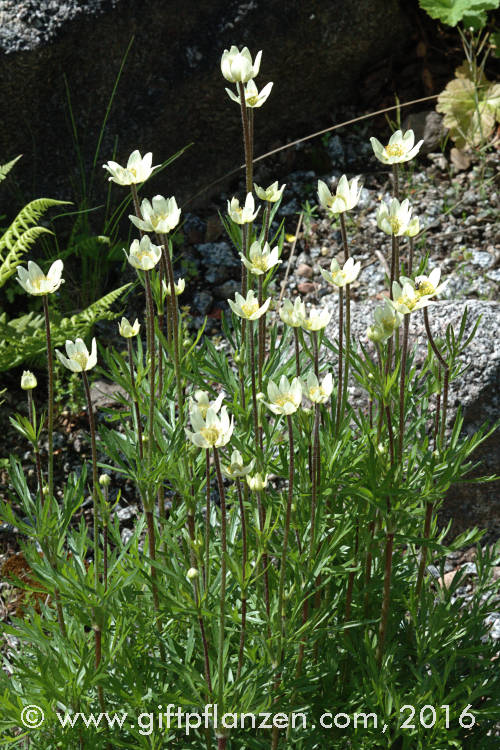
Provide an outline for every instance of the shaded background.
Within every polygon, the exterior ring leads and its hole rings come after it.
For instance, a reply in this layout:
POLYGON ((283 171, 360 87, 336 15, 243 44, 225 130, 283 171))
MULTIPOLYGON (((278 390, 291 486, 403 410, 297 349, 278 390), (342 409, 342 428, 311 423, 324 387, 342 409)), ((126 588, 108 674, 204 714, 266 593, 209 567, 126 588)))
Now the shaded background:
MULTIPOLYGON (((419 10, 417 0, 249 0, 245 2, 221 0, 67 0, 0 0, 0 163, 24 153, 8 183, 18 188, 14 203, 2 187, 3 208, 19 207, 19 200, 41 195, 73 199, 74 186, 81 181, 68 103, 68 93, 86 173, 91 167, 110 95, 130 40, 134 37, 105 132, 97 167, 115 155, 122 164, 133 149, 152 150, 157 165, 189 143, 194 144, 167 172, 155 179, 154 190, 167 194, 175 193, 181 203, 212 181, 242 162, 239 108, 227 98, 220 70, 221 52, 232 44, 248 46, 253 55, 263 49, 259 87, 271 80, 276 83, 264 110, 256 110, 256 155, 335 122, 345 104, 353 105, 359 113, 394 104, 396 91, 401 100, 437 92, 451 76, 455 62, 437 25, 419 10)), ((107 183, 101 170, 96 176, 96 201, 107 183)), ((283 163, 284 176, 293 165, 283 163)))

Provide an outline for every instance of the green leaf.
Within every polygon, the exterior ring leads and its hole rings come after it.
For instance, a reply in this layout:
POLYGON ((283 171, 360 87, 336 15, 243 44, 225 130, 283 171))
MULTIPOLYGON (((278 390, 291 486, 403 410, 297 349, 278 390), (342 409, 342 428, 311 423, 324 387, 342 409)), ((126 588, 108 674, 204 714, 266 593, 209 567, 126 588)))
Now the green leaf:
POLYGON ((493 10, 499 8, 499 0, 419 0, 420 7, 428 13, 432 18, 451 26, 456 26, 466 15, 469 19, 476 17, 482 21, 485 17, 485 11, 493 10))
POLYGON ((9 162, 3 165, 0 165, 0 182, 4 180, 12 168, 21 157, 23 155, 20 155, 15 158, 9 162))

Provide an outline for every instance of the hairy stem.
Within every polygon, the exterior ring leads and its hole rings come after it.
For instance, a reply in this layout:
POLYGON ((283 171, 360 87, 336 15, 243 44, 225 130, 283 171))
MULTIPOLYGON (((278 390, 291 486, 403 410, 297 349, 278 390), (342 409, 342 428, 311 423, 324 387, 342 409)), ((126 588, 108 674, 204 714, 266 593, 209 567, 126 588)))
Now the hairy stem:
POLYGON ((240 82, 237 82, 237 87, 240 100, 242 124, 246 171, 246 189, 247 193, 252 193, 253 187, 252 183, 253 181, 252 144, 252 136, 249 119, 249 112, 246 105, 245 99, 244 84, 240 82))
POLYGON ((48 440, 48 494, 51 498, 53 494, 53 434, 54 412, 54 389, 53 366, 53 358, 51 338, 50 320, 48 302, 48 295, 42 295, 45 322, 47 357, 48 379, 48 414, 47 418, 48 440))
POLYGON ((339 326, 338 329, 338 378, 337 393, 336 416, 335 425, 336 435, 338 438, 340 430, 341 410, 343 387, 343 288, 339 286, 338 295, 339 326))
POLYGON ((293 327, 294 337, 295 360, 296 376, 300 377, 301 372, 300 363, 300 349, 299 340, 298 327, 293 327))
POLYGON ((219 631, 218 656, 218 704, 221 711, 223 707, 224 689, 224 647, 225 625, 225 606, 226 584, 226 557, 227 551, 226 544, 227 524, 225 491, 220 466, 219 454, 217 449, 214 445, 213 450, 214 460, 219 490, 221 509, 221 573, 220 596, 219 631))
POLYGON ((142 427, 141 419, 137 395, 134 370, 132 346, 132 342, 131 338, 127 338, 127 344, 129 364, 131 383, 133 394, 133 404, 135 413, 136 421, 137 438, 139 455, 142 462, 143 456, 143 450, 142 427))
POLYGON ((87 404, 91 441, 92 469, 93 482, 92 487, 93 513, 94 551, 94 583, 97 590, 99 580, 99 517, 98 476, 95 421, 89 383, 86 371, 82 370, 82 376, 87 404))
POLYGON ((405 422, 404 415, 405 392, 406 368, 408 344, 409 322, 410 316, 405 314, 404 321, 403 338, 401 354, 400 375, 399 411, 399 423, 398 446, 398 457, 399 461, 402 461, 403 455, 403 449, 405 422))
MULTIPOLYGON (((243 497, 240 478, 237 478, 236 483, 239 504, 241 524, 242 544, 242 576, 241 599, 241 620, 237 675, 236 680, 240 677, 243 664, 244 650, 246 631, 246 614, 247 608, 246 585, 247 543, 246 515, 245 508, 245 502, 243 497)), ((244 493, 245 491, 245 500, 247 500, 248 492, 248 488, 245 483, 244 493)))

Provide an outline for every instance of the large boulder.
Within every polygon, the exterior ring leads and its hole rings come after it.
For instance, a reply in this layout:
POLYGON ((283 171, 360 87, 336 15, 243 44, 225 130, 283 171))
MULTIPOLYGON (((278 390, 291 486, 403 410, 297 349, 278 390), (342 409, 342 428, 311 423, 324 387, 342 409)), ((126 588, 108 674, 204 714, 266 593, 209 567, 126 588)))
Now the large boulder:
MULTIPOLYGON (((431 308, 429 316, 432 331, 435 339, 443 339, 449 323, 458 334, 464 310, 468 308, 467 334, 471 332, 475 322, 479 319, 476 335, 459 357, 464 372, 451 383, 449 395, 449 426, 460 405, 464 418, 463 432, 470 435, 486 423, 492 425, 500 415, 500 350, 498 346, 500 327, 500 303, 472 299, 468 300, 443 300, 431 308)), ((500 538, 500 485, 498 481, 490 483, 453 485, 449 490, 441 511, 442 524, 452 521, 452 534, 457 535, 474 525, 487 530, 489 539, 494 540, 500 538)), ((473 459, 481 464, 471 476, 500 475, 500 430, 497 429, 476 451, 473 459)), ((373 320, 373 311, 376 305, 373 300, 352 304, 352 330, 354 338, 367 344, 365 337, 366 326, 373 320)), ((409 334, 410 347, 418 343, 417 363, 423 363, 427 353, 427 340, 422 312, 411 315, 409 334)), ((338 328, 337 295, 328 295, 321 300, 332 312, 332 318, 326 333, 332 340, 336 339, 338 328)), ((352 401, 363 404, 364 394, 351 382, 350 393, 352 401)))
MULTIPOLYGON (((337 103, 356 100, 356 82, 375 62, 395 53, 412 31, 397 0, 331 0, 319 4, 316 0, 253 0, 246 2, 211 0, 1 0, 0 5, 0 99, 3 103, 0 136, 0 164, 22 152, 25 156, 15 172, 26 197, 39 194, 71 198, 70 179, 79 182, 78 161, 71 128, 64 80, 65 76, 84 165, 90 166, 113 86, 130 40, 134 37, 102 143, 98 166, 111 157, 116 140, 116 159, 122 163, 133 149, 152 150, 157 164, 191 142, 190 151, 152 183, 151 190, 176 194, 183 200, 243 161, 239 107, 228 99, 220 69, 220 53, 232 44, 248 46, 253 53, 264 50, 259 82, 275 81, 275 87, 263 110, 256 110, 256 154, 288 138, 306 135, 330 117, 337 103)), ((105 183, 104 174, 100 169, 95 183, 102 191, 105 183)))

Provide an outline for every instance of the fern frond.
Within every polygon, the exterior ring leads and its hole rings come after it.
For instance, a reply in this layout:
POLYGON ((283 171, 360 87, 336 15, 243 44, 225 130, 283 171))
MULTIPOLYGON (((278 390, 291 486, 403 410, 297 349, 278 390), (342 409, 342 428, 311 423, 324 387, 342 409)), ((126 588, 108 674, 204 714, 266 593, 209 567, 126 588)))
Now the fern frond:
MULTIPOLYGON (((4 371, 20 365, 24 362, 32 362, 43 357, 45 350, 45 333, 43 316, 31 313, 9 321, 5 313, 0 315, 0 371, 4 371)), ((120 315, 110 310, 113 304, 131 284, 129 283, 111 292, 100 299, 81 312, 69 317, 51 321, 51 330, 53 346, 62 346, 66 339, 85 338, 90 334, 93 325, 102 320, 112 320, 120 315)))
POLYGON ((5 179, 7 175, 16 163, 21 157, 23 155, 19 155, 9 162, 0 166, 0 182, 4 180, 5 179))
POLYGON ((45 228, 36 226, 39 219, 50 207, 61 205, 68 205, 69 202, 52 199, 41 198, 32 201, 23 208, 0 239, 0 288, 4 285, 8 278, 13 275, 23 256, 41 234, 50 232, 45 228))

